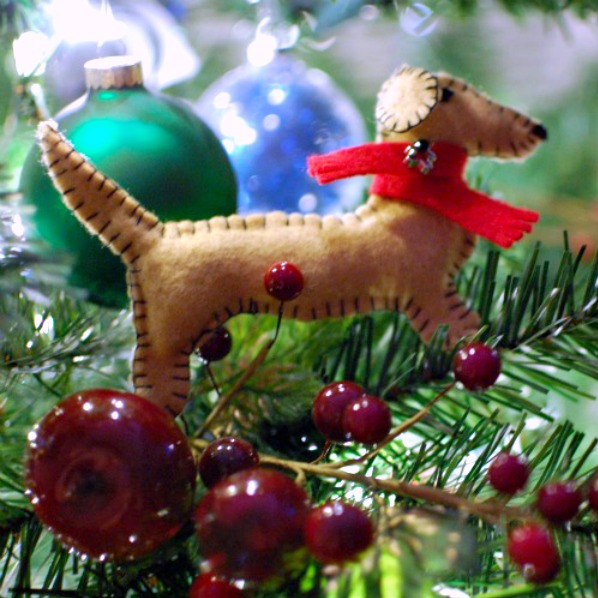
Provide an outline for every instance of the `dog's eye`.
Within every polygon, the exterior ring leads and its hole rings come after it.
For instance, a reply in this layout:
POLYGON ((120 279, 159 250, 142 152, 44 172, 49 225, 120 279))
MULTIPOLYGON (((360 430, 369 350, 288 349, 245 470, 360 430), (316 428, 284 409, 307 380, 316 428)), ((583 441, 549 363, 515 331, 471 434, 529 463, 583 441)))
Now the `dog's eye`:
POLYGON ((441 97, 441 102, 447 102, 451 99, 454 94, 454 93, 450 88, 446 87, 442 88, 441 97))

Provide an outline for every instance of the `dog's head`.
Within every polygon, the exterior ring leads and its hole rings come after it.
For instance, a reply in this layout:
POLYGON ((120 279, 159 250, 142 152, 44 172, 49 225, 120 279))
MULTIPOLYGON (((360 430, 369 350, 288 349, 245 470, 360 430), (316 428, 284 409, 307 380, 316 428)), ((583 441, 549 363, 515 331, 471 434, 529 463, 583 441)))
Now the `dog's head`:
POLYGON ((523 157, 532 151, 547 135, 546 129, 538 122, 512 109, 495 102, 463 81, 443 73, 433 74, 421 68, 402 66, 386 81, 379 92, 376 113, 379 139, 385 141, 413 142, 419 139, 430 141, 447 141, 464 147, 471 156, 481 155, 502 158, 514 158, 523 157))

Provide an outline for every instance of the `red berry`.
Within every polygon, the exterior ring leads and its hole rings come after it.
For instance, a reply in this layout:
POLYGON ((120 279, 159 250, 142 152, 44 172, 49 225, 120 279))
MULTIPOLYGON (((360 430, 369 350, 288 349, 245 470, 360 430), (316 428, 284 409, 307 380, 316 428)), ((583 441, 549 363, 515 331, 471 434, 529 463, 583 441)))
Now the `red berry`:
POLYGON ((460 382, 469 390, 483 390, 489 388, 495 383, 501 372, 501 359, 498 351, 480 342, 475 342, 462 347, 456 354, 453 363, 453 369, 456 380, 460 382))
POLYGON ((595 474, 590 483, 588 493, 589 505, 592 510, 598 513, 598 474, 595 474))
POLYGON ((283 301, 289 301, 299 296, 302 291, 304 286, 304 282, 302 274, 298 267, 291 263, 286 261, 282 261, 274 264, 269 268, 264 277, 264 283, 267 293, 276 299, 283 301))
POLYGON ((497 490, 506 494, 512 495, 523 489, 529 477, 529 468, 527 460, 523 455, 516 455, 504 451, 499 453, 491 464, 488 470, 488 479, 490 484, 497 490))
POLYGON ((189 598, 243 598, 243 594, 241 590, 226 580, 222 579, 210 574, 200 574, 194 581, 190 589, 189 598))
POLYGON ((363 395, 362 397, 355 399, 348 404, 343 413, 342 424, 345 431, 348 435, 350 439, 356 442, 367 444, 374 444, 383 440, 389 433, 391 426, 391 413, 386 403, 381 399, 377 397, 369 395, 363 395))
POLYGON ((325 564, 330 563, 339 564, 354 559, 372 544, 374 531, 372 524, 367 514, 356 506, 340 501, 331 501, 314 509, 308 514, 305 529, 305 539, 307 548, 318 561, 325 564))
POLYGON ((213 362, 221 360, 228 355, 232 347, 232 338, 229 331, 223 325, 214 330, 205 342, 199 347, 199 355, 205 362, 213 362))
POLYGON ((340 381, 331 383, 323 387, 317 394, 313 404, 312 413, 312 418, 315 425, 318 430, 322 435, 331 440, 342 442, 347 440, 347 435, 343 427, 342 421, 344 410, 351 401, 363 395, 366 391, 359 385, 349 381, 340 381))
POLYGON ((546 583, 554 579, 560 570, 560 558, 557 548, 550 532, 544 527, 536 523, 530 522, 514 528, 509 534, 507 545, 508 554, 511 559, 522 571, 523 576, 530 582, 539 584, 546 583))
POLYGON ((570 481, 554 481, 546 484, 540 488, 538 492, 536 505, 541 514, 549 521, 553 523, 562 523, 573 519, 577 514, 583 498, 575 483, 570 481))
POLYGON ((176 534, 188 517, 192 506, 196 469, 194 460, 186 438, 171 416, 160 407, 139 396, 115 390, 96 389, 80 392, 65 399, 40 421, 29 435, 29 447, 26 465, 26 484, 33 507, 39 518, 64 544, 92 557, 119 561, 136 558, 153 550, 176 534))
POLYGON ((230 437, 224 437, 210 443, 203 452, 199 462, 199 474, 206 487, 212 487, 220 480, 238 471, 257 466, 259 462, 259 457, 257 452, 253 446, 248 442, 240 438, 230 437))
POLYGON ((274 577, 280 573, 284 573, 289 554, 303 546, 303 529, 309 506, 307 493, 287 476, 277 471, 263 468, 251 468, 236 473, 219 482, 205 494, 196 507, 194 515, 195 525, 201 551, 211 572, 228 578, 245 579, 259 582, 274 577))

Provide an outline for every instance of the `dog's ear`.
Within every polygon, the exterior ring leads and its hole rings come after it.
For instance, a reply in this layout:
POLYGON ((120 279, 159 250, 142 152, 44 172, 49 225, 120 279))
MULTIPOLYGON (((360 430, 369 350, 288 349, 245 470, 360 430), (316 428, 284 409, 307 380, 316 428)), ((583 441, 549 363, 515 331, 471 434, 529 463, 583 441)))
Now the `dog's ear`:
POLYGON ((441 93, 437 77, 424 69, 417 67, 402 66, 394 72, 381 88, 378 97, 375 111, 375 115, 380 131, 403 133, 415 127, 425 120, 436 106, 441 98, 441 93))

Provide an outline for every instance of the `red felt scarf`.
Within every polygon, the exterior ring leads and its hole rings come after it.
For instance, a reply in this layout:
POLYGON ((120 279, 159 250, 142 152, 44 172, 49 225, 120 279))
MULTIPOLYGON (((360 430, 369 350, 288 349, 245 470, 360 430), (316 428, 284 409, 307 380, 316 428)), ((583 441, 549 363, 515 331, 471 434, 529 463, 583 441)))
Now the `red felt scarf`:
POLYGON ((466 149, 446 142, 435 142, 431 148, 438 158, 429 174, 422 174, 417 168, 409 167, 405 162, 405 151, 409 147, 407 143, 383 142, 366 144, 322 155, 316 155, 308 157, 308 172, 321 184, 356 175, 375 175, 369 192, 389 198, 406 201, 432 209, 469 231, 482 236, 502 247, 508 248, 525 234, 532 231, 532 223, 537 222, 539 216, 536 212, 521 208, 517 208, 468 187, 464 179, 464 173, 467 157, 466 149))

